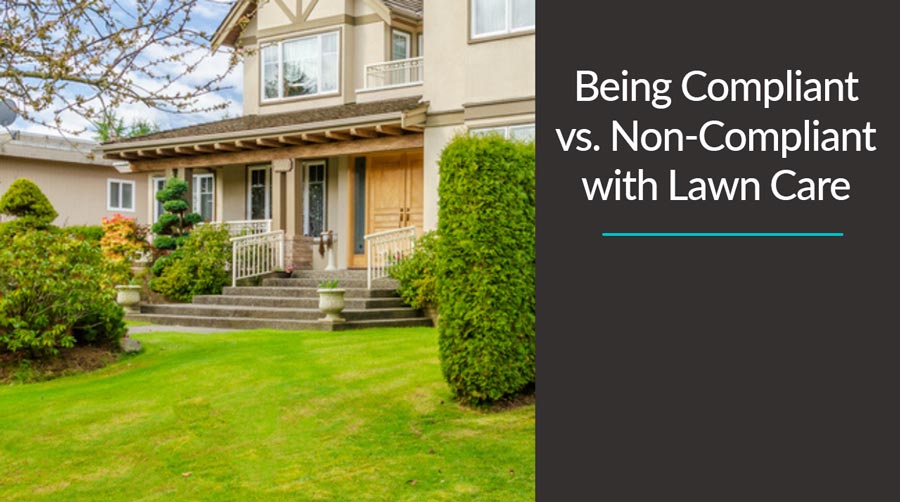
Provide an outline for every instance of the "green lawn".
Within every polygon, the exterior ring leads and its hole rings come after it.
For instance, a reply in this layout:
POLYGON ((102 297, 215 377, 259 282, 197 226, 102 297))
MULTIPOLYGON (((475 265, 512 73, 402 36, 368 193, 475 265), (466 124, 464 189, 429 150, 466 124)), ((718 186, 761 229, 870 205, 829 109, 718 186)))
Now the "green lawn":
POLYGON ((174 333, 134 335, 145 345, 145 351, 99 371, 43 383, 0 387, 0 500, 119 501, 182 500, 235 501, 522 501, 534 499, 534 405, 493 413, 470 410, 453 403, 440 373, 435 329, 380 329, 337 333, 295 333, 260 331, 205 335, 174 333))

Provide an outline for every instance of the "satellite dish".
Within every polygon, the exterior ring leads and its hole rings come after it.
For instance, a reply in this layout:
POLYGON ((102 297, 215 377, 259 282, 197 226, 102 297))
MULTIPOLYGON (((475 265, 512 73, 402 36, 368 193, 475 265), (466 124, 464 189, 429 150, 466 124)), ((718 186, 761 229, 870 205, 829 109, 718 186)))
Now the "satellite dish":
POLYGON ((17 118, 17 113, 15 109, 15 103, 7 99, 0 99, 0 126, 6 127, 12 124, 17 118))

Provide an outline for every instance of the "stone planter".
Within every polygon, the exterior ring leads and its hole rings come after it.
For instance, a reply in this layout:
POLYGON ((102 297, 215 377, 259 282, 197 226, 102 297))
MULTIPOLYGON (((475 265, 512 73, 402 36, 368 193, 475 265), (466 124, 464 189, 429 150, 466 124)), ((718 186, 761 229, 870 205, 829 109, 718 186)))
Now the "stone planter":
POLYGON ((424 306, 422 310, 425 315, 430 318, 434 326, 438 327, 439 318, 438 311, 436 307, 430 304, 424 306))
POLYGON ((119 305, 123 307, 126 313, 140 313, 138 306, 141 300, 141 294, 142 286, 138 285, 121 285, 115 287, 117 291, 117 295, 116 300, 119 305))
POLYGON ((345 307, 345 301, 344 299, 345 289, 339 288, 322 288, 317 290, 319 297, 319 310, 327 315, 319 321, 337 323, 346 322, 339 315, 345 307))

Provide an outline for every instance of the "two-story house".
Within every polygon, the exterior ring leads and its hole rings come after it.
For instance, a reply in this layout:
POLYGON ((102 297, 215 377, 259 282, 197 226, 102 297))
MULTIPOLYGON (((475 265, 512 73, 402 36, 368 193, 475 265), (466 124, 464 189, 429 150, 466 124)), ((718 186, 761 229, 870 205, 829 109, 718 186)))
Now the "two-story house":
POLYGON ((128 162, 134 172, 146 172, 154 191, 171 175, 192 182, 194 209, 210 221, 266 221, 265 229, 284 232, 286 262, 295 268, 322 267, 321 259, 314 258, 315 241, 323 231, 334 230, 337 268, 366 267, 367 236, 414 226, 418 232, 436 227, 437 213, 438 157, 455 133, 495 131, 517 139, 534 136, 535 35, 534 0, 260 0, 238 0, 215 32, 214 46, 241 44, 254 49, 243 64, 243 116, 105 144, 100 148, 107 158, 128 162))

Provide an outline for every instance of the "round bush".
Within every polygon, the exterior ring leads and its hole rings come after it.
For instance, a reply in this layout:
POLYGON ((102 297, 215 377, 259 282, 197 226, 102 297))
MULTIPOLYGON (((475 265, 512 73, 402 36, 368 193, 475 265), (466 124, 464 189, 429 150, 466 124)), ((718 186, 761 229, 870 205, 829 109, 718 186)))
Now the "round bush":
POLYGON ((21 218, 25 217, 49 224, 58 216, 57 212, 38 186, 28 179, 20 178, 12 183, 0 200, 0 213, 21 218))
POLYGON ((441 318, 439 329, 440 356, 443 374, 458 398, 462 401, 477 404, 504 399, 528 389, 534 383, 535 373, 535 226, 535 162, 534 145, 508 141, 496 135, 485 137, 458 136, 444 150, 440 159, 439 210, 438 232, 440 236, 436 266, 438 307, 441 318))
POLYGON ((208 294, 220 294, 224 286, 230 283, 231 276, 227 269, 227 265, 231 258, 231 248, 230 235, 227 228, 208 225, 203 225, 194 229, 192 233, 184 238, 184 244, 175 252, 169 256, 159 258, 153 267, 153 273, 158 276, 150 282, 151 289, 172 300, 187 302, 195 295, 208 294))

